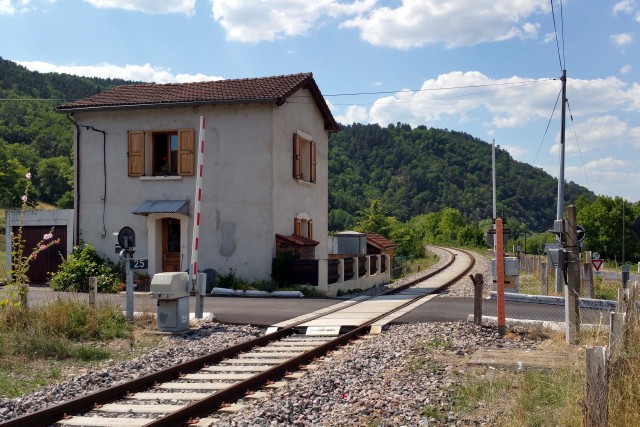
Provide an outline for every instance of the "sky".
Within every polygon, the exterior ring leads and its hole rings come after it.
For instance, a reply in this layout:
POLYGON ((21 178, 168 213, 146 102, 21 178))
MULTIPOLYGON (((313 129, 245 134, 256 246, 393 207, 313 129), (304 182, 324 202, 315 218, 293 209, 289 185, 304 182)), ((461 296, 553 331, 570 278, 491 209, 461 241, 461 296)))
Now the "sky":
POLYGON ((560 169, 561 89, 562 69, 567 73, 567 101, 565 151, 565 179, 583 185, 598 195, 619 196, 634 202, 640 200, 640 0, 185 0, 0 0, 0 57, 20 63, 31 70, 164 83, 244 78, 311 72, 337 120, 342 124, 362 123, 422 125, 465 132, 507 150, 515 159, 541 168, 557 178, 560 169))

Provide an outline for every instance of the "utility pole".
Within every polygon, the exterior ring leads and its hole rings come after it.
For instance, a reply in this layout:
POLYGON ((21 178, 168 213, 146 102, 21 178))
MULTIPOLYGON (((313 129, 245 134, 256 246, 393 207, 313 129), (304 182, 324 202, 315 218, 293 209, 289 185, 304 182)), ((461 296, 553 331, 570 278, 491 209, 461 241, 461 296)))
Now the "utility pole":
MULTIPOLYGON (((557 220, 562 220, 564 217, 564 184, 565 154, 565 130, 566 108, 566 70, 563 70, 561 81, 562 81, 562 98, 561 121, 560 150, 560 163, 558 179, 557 204, 557 220)), ((556 293, 559 293, 563 291, 563 272, 561 268, 556 268, 556 293)), ((558 243, 561 244, 561 240, 559 236, 557 238, 558 243)))
POLYGON ((493 218, 494 222, 497 217, 496 200, 496 164, 495 143, 495 139, 493 139, 492 146, 492 174, 493 196, 493 218))

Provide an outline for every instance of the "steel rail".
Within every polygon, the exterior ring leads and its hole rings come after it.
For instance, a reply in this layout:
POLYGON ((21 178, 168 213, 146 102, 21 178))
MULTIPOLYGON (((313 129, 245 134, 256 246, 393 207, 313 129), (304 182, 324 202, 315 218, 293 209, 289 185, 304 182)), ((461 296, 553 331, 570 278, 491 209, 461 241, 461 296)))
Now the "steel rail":
MULTIPOLYGON (((136 379, 85 395, 78 398, 3 422, 0 427, 38 426, 47 426, 58 420, 65 418, 69 414, 75 414, 89 411, 98 405, 117 400, 128 394, 152 388, 155 384, 178 379, 181 375, 197 371, 208 365, 214 364, 242 353, 294 334, 297 324, 227 348, 136 379)), ((314 358, 339 346, 356 336, 364 334, 369 325, 425 296, 420 296, 342 335, 331 341, 284 362, 284 363, 231 386, 205 399, 186 406, 182 409, 150 422, 147 426, 174 426, 205 413, 210 413, 212 407, 216 407, 227 401, 240 398, 248 391, 262 385, 272 378, 281 376, 286 371, 294 369, 314 358), (172 420, 173 424, 167 424, 162 420, 172 420), (203 412, 206 407, 207 412, 203 412)), ((413 280, 397 288, 391 289, 379 295, 398 293, 447 269, 455 260, 455 254, 446 264, 422 277, 413 280)), ((475 258, 465 250, 472 263, 465 271, 434 291, 435 293, 460 279, 474 266, 475 258)), ((300 321, 304 323, 342 309, 341 308, 300 321)))
MULTIPOLYGON (((331 340, 313 349, 292 358, 270 369, 255 375, 248 379, 235 384, 204 399, 184 407, 162 417, 149 422, 143 427, 171 427, 185 424, 194 419, 212 412, 211 408, 220 407, 223 403, 236 400, 242 397, 250 390, 254 390, 262 386, 269 380, 283 376, 287 371, 296 370, 313 359, 343 345, 347 342, 368 332, 368 328, 377 321, 382 319, 395 312, 400 310, 429 295, 422 295, 411 299, 405 303, 366 322, 362 325, 331 340)), ((467 274, 475 264, 475 258, 466 251, 460 250, 469 256, 471 262, 469 266, 462 272, 437 289, 441 289, 455 283, 467 274)), ((446 264, 441 271, 450 266, 455 259, 455 255, 451 262, 446 264)), ((392 290, 397 292, 398 288, 392 290)), ((420 281, 425 280, 424 276, 420 281)))

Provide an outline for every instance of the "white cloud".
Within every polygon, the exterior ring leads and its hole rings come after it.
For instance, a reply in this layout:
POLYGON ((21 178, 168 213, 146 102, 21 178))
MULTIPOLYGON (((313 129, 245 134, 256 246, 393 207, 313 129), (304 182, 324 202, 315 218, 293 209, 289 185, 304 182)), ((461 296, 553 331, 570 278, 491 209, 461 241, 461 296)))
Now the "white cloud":
POLYGON ((186 74, 172 74, 170 69, 154 66, 150 64, 138 65, 131 65, 119 66, 106 63, 88 66, 70 65, 58 65, 37 61, 18 61, 18 63, 31 70, 45 73, 50 72, 64 73, 89 77, 114 78, 136 81, 163 83, 169 83, 174 82, 181 83, 188 82, 220 80, 224 78, 217 76, 209 76, 199 73, 194 75, 186 74))
POLYGON ((529 153, 529 150, 525 148, 520 146, 510 145, 501 145, 501 148, 505 150, 514 158, 518 160, 523 160, 525 156, 529 153))
POLYGON ((195 0, 112 0, 83 0, 91 4, 96 7, 101 8, 121 9, 131 11, 141 12, 155 14, 161 14, 180 13, 188 15, 193 15, 195 11, 195 0))
POLYGON ((267 1, 244 0, 212 0, 213 17, 222 27, 226 33, 226 38, 233 41, 248 42, 272 41, 286 37, 303 35, 312 29, 323 24, 323 19, 347 15, 348 16, 365 12, 375 5, 376 0, 358 0, 348 3, 343 3, 336 0, 273 0, 267 1))
POLYGON ((357 16, 343 23, 343 27, 360 29, 361 38, 374 45, 407 49, 437 43, 444 43, 447 47, 470 46, 481 43, 500 41, 515 38, 524 38, 537 37, 538 24, 524 20, 536 14, 549 12, 550 8, 548 2, 543 0, 520 1, 504 0, 476 0, 472 2, 465 0, 450 0, 446 2, 434 0, 403 0, 401 5, 396 8, 386 7, 378 7, 369 14, 357 16))
POLYGON ((598 195, 602 194, 619 196, 634 202, 639 200, 637 189, 635 186, 629 184, 640 182, 640 173, 634 172, 635 168, 631 161, 616 159, 609 156, 604 158, 599 159, 588 162, 583 166, 574 166, 565 168, 565 178, 568 180, 583 180, 586 173, 592 190, 598 195))
POLYGON ((633 67, 632 65, 628 64, 627 64, 620 68, 620 73, 623 74, 627 74, 632 71, 633 67))
POLYGON ((341 115, 336 115, 335 118, 339 123, 346 124, 359 123, 363 123, 368 121, 368 112, 366 108, 361 106, 356 106, 352 105, 347 107, 345 114, 341 115))
POLYGON ((556 38, 556 33, 552 32, 545 34, 543 38, 543 42, 546 44, 550 43, 555 42, 556 38))
POLYGON ((370 112, 371 122, 385 124, 400 121, 414 125, 425 124, 432 125, 441 120, 454 118, 458 123, 472 121, 474 112, 490 113, 492 117, 492 125, 499 128, 520 126, 536 118, 546 118, 559 89, 559 83, 555 81, 545 81, 531 84, 532 80, 515 76, 507 79, 492 79, 477 71, 465 72, 455 71, 425 81, 419 91, 400 91, 391 96, 380 98, 372 105, 370 112))
POLYGON ((629 14, 633 13, 636 7, 635 1, 633 0, 623 0, 616 3, 613 7, 613 14, 616 15, 620 13, 629 14))
POLYGON ((376 6, 377 0, 354 0, 350 1, 330 0, 274 0, 257 2, 253 0, 211 0, 214 20, 222 26, 228 40, 254 43, 304 35, 315 28, 324 25, 329 19, 348 18, 341 24, 341 28, 355 28, 361 31, 361 38, 372 44, 406 49, 432 43, 443 43, 450 47, 473 45, 484 42, 499 41, 514 38, 537 38, 540 24, 529 20, 536 14, 549 12, 550 8, 546 0, 477 0, 471 3, 465 0, 452 0, 445 2, 434 0, 403 0, 401 5, 395 8, 376 6))
POLYGON ((30 0, 0 0, 0 15, 12 15, 17 13, 21 13, 25 12, 29 10, 30 0))
POLYGON ((633 41, 633 37, 631 34, 627 33, 622 33, 620 34, 611 35, 610 38, 610 42, 619 48, 623 48, 632 43, 633 41))
MULTIPOLYGON (((634 146, 640 149, 640 127, 634 128, 614 115, 606 115, 590 118, 586 121, 575 124, 575 132, 578 136, 579 148, 572 132, 568 133, 565 142, 565 153, 570 154, 585 153, 601 151, 611 152, 615 147, 634 146)), ((555 144, 551 149, 552 154, 558 154, 560 149, 559 144, 555 144)))

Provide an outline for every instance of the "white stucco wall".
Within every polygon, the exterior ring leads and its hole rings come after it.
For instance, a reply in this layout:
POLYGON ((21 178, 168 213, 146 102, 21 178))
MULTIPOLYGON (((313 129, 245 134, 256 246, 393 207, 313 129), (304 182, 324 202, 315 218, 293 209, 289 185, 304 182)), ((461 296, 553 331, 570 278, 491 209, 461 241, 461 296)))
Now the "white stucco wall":
POLYGON ((292 234, 293 218, 301 211, 307 211, 314 221, 314 236, 322 242, 327 233, 327 134, 323 129, 323 120, 310 96, 303 106, 286 104, 280 107, 270 104, 164 108, 75 113, 74 120, 81 126, 79 154, 76 164, 79 183, 79 225, 81 241, 92 243, 100 253, 115 259, 115 234, 124 226, 131 226, 137 234, 135 258, 149 258, 150 275, 161 270, 158 247, 161 237, 158 230, 161 217, 181 218, 181 250, 183 271, 188 268, 190 258, 196 176, 163 178, 127 176, 127 132, 134 130, 160 131, 194 128, 197 146, 199 118, 202 114, 206 119, 205 154, 198 269, 213 268, 224 274, 234 269, 237 276, 249 280, 268 278, 271 271, 271 259, 275 252, 275 233, 292 234), (296 183, 292 175, 292 136, 296 130, 303 130, 313 136, 318 143, 318 181, 312 188, 296 183), (134 215, 130 212, 146 200, 174 200, 189 199, 189 216, 156 214, 146 216, 134 215), (90 126, 106 132, 106 199, 102 200, 105 179, 102 134, 83 127, 90 126))
POLYGON ((274 154, 276 165, 273 170, 273 181, 281 184, 273 187, 273 200, 278 202, 273 204, 274 229, 276 233, 288 235, 293 234, 294 218, 307 216, 313 220, 313 238, 321 243, 316 248, 316 259, 322 259, 327 258, 327 251, 326 238, 328 234, 328 133, 324 128, 324 119, 310 95, 308 90, 302 90, 291 98, 294 102, 286 103, 274 112, 274 154), (296 131, 301 131, 309 135, 316 143, 317 179, 315 184, 310 184, 293 179, 292 163, 293 135, 296 131))

